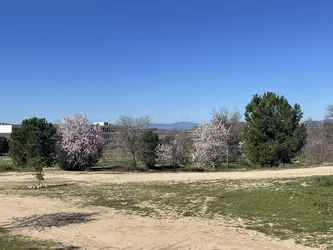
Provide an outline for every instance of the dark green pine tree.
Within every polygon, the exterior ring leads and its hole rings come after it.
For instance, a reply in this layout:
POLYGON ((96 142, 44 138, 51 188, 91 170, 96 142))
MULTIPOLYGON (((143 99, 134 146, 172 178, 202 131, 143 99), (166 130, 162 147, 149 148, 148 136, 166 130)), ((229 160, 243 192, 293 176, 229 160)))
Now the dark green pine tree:
POLYGON ((157 133, 151 130, 147 130, 145 131, 144 131, 141 137, 141 142, 140 157, 147 167, 153 167, 155 163, 156 159, 156 148, 158 144, 159 140, 159 137, 157 133))
POLYGON ((242 140, 244 144, 244 151, 247 157, 254 163, 258 163, 262 166, 266 165, 273 166, 277 166, 281 163, 290 163, 293 157, 297 156, 305 145, 307 134, 305 125, 300 123, 303 115, 299 104, 295 104, 293 108, 284 96, 278 96, 274 93, 270 92, 266 92, 263 96, 255 95, 250 103, 246 107, 245 118, 246 124, 242 136, 242 140))
POLYGON ((20 127, 13 128, 10 141, 10 153, 14 163, 18 167, 27 167, 30 161, 34 161, 35 158, 38 158, 41 164, 45 166, 51 166, 55 161, 56 157, 55 153, 56 133, 56 129, 53 124, 49 123, 44 119, 40 119, 35 117, 33 118, 24 120, 20 127))

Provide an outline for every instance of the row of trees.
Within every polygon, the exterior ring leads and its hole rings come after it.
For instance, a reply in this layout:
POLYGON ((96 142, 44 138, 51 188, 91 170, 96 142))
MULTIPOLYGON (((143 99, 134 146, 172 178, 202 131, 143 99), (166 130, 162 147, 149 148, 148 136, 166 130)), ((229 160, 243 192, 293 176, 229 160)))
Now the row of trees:
MULTIPOLYGON (((245 123, 241 121, 241 116, 238 110, 233 111, 222 109, 213 111, 212 118, 208 123, 200 125, 192 131, 188 132, 171 131, 162 135, 156 131, 150 129, 150 121, 149 117, 136 118, 124 116, 120 117, 116 124, 117 134, 114 144, 119 146, 131 154, 134 168, 136 167, 138 158, 149 167, 153 167, 157 163, 164 164, 170 164, 174 167, 191 163, 197 168, 220 167, 223 162, 227 163, 240 159, 256 164, 274 166, 290 163, 295 156, 302 155, 309 155, 317 150, 321 152, 320 160, 332 155, 333 143, 332 137, 333 127, 330 123, 323 124, 323 129, 319 129, 301 122, 303 114, 298 103, 291 107, 286 98, 267 91, 263 96, 254 95, 250 103, 246 106, 245 123), (318 146, 318 139, 321 143, 325 142, 330 147, 318 146), (307 137, 307 126, 309 135, 307 137)), ((102 155, 104 144, 99 126, 91 126, 87 118, 81 115, 65 118, 57 127, 43 119, 34 118, 22 121, 22 127, 14 128, 9 145, 11 155, 15 164, 22 167, 31 165, 50 166, 57 162, 65 170, 85 170, 98 162, 102 155)), ((333 105, 328 108, 328 118, 333 116, 333 105)))
POLYGON ((39 173, 42 180, 42 167, 52 166, 57 162, 59 166, 66 170, 83 170, 93 165, 98 162, 102 155, 103 146, 104 146, 100 129, 96 127, 91 126, 87 118, 82 115, 75 115, 72 117, 67 117, 61 122, 57 129, 53 124, 49 123, 44 119, 34 118, 24 120, 21 126, 13 129, 9 143, 9 148, 11 156, 15 165, 23 168, 29 166, 35 168, 39 173))
POLYGON ((313 162, 329 162, 333 161, 333 122, 332 124, 333 116, 333 105, 329 105, 327 109, 326 121, 322 122, 315 122, 311 120, 306 120, 308 134, 307 139, 307 143, 303 150, 302 155, 303 159, 313 162))
POLYGON ((222 162, 229 162, 229 160, 234 160, 240 155, 240 151, 238 147, 239 141, 239 134, 243 127, 240 121, 241 116, 238 110, 230 111, 226 109, 221 109, 217 111, 213 111, 213 118, 211 122, 207 124, 201 124, 193 131, 171 131, 160 133, 150 129, 150 121, 148 117, 135 118, 131 117, 122 117, 117 121, 118 136, 114 144, 119 145, 132 155, 134 169, 137 165, 137 158, 143 162, 148 167, 154 167, 156 163, 164 165, 170 165, 175 168, 179 165, 187 165, 194 162, 196 168, 212 167, 216 167, 220 166, 222 162))
POLYGON ((131 154, 132 158, 133 167, 136 168, 138 159, 144 163, 148 167, 154 167, 156 163, 160 163, 163 165, 170 164, 175 167, 181 164, 186 165, 189 161, 189 157, 191 152, 192 142, 192 138, 184 131, 166 131, 162 134, 150 128, 151 121, 150 121, 149 117, 142 117, 136 118, 125 116, 121 116, 116 124, 117 130, 117 135, 112 143, 119 146, 131 154))
POLYGON ((179 163, 179 158, 189 159, 185 156, 191 154, 194 166, 198 168, 219 167, 225 162, 234 161, 241 156, 245 161, 255 164, 274 166, 278 166, 281 164, 289 164, 293 158, 301 154, 307 140, 307 129, 305 124, 301 122, 303 114, 298 104, 291 106, 285 97, 277 95, 271 92, 267 92, 263 96, 255 95, 250 103, 246 106, 245 119, 245 123, 240 122, 241 116, 239 112, 222 109, 213 112, 213 117, 209 123, 199 125, 192 133, 191 141, 186 146, 178 140, 179 137, 175 136, 172 140, 160 142, 156 148, 157 160, 162 163, 168 161, 175 165, 179 163))

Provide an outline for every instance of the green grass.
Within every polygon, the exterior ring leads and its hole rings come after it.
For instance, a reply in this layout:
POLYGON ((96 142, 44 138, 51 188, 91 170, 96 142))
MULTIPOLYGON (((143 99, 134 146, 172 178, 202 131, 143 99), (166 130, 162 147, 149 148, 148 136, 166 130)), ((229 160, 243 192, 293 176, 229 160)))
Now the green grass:
MULTIPOLYGON (((167 171, 188 172, 223 172, 227 171, 252 170, 277 170, 290 169, 301 168, 316 167, 322 163, 306 162, 302 161, 279 167, 269 167, 267 166, 263 167, 259 165, 254 164, 250 164, 244 161, 238 162, 232 162, 228 164, 224 163, 220 168, 212 169, 213 168, 201 169, 196 169, 192 163, 187 166, 183 166, 176 169, 169 166, 165 168, 158 164, 156 166, 153 170, 158 171, 162 171, 169 172, 167 171)), ((130 171, 134 170, 132 166, 132 157, 130 153, 125 151, 122 149, 108 149, 104 151, 102 159, 100 161, 93 170, 98 171, 98 170, 102 171, 113 170, 130 171)), ((151 170, 146 167, 143 163, 138 160, 137 163, 138 166, 136 170, 141 171, 146 171, 151 170)))
POLYGON ((6 156, 0 156, 0 172, 9 171, 14 169, 12 162, 12 159, 10 157, 6 156))
MULTIPOLYGON (((0 173, 3 172, 36 172, 36 170, 35 169, 31 167, 21 168, 15 167, 11 158, 12 157, 6 156, 0 156, 0 173)), ((52 168, 44 168, 47 169, 51 169, 60 170, 60 169, 57 165, 52 168)))
MULTIPOLYGON (((137 159, 137 168, 134 169, 131 154, 122 149, 106 149, 103 154, 103 156, 99 162, 92 168, 88 171, 118 172, 139 171, 143 172, 147 171, 164 172, 218 172, 241 171, 264 170, 279 170, 301 168, 317 167, 319 165, 333 165, 333 163, 322 163, 304 162, 294 163, 280 167, 262 167, 258 165, 241 162, 232 162, 228 164, 224 163, 220 168, 212 168, 200 169, 194 168, 193 164, 186 166, 182 166, 175 169, 171 166, 164 167, 158 164, 157 163, 155 169, 150 169, 145 166, 144 163, 137 159)), ((8 156, 0 156, 0 172, 35 172, 35 169, 31 168, 18 168, 13 165, 12 159, 8 156)), ((54 168, 60 170, 57 164, 54 168)))
POLYGON ((31 195, 38 195, 56 198, 63 198, 78 197, 84 205, 104 206, 130 213, 134 213, 146 216, 160 217, 169 216, 177 217, 188 216, 204 217, 209 219, 223 217, 236 221, 241 217, 244 227, 255 230, 284 239, 292 238, 305 245, 317 246, 325 244, 333 248, 333 176, 317 177, 274 180, 205 181, 199 182, 162 182, 142 183, 108 184, 88 186, 80 184, 52 187, 40 190, 19 190, 22 194, 31 195))
POLYGON ((46 241, 40 241, 34 240, 21 236, 16 236, 10 235, 8 230, 7 230, 2 227, 0 227, 0 249, 7 250, 27 250, 48 249, 67 249, 65 248, 59 248, 59 244, 56 244, 52 242, 46 241))

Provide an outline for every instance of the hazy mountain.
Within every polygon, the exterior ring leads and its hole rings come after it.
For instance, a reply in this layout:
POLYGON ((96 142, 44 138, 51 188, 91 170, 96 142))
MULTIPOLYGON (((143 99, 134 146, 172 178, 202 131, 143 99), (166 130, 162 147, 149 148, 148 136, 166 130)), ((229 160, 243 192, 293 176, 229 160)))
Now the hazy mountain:
MULTIPOLYGON (((151 125, 151 128, 155 128, 161 130, 190 130, 199 125, 199 123, 187 122, 177 122, 175 123, 171 123, 167 124, 163 123, 155 123, 151 125)), ((324 124, 326 122, 323 120, 319 121, 305 121, 306 124, 310 125, 314 125, 319 126, 324 124)), ((333 122, 333 120, 329 120, 329 122, 333 122)))
POLYGON ((187 122, 175 122, 177 123, 172 123, 168 124, 160 123, 151 124, 151 128, 154 128, 162 130, 190 130, 199 125, 199 123, 187 122))
POLYGON ((329 119, 327 120, 319 120, 321 121, 313 120, 308 120, 304 122, 305 124, 309 125, 320 126, 324 124, 326 122, 333 123, 333 119, 329 119))

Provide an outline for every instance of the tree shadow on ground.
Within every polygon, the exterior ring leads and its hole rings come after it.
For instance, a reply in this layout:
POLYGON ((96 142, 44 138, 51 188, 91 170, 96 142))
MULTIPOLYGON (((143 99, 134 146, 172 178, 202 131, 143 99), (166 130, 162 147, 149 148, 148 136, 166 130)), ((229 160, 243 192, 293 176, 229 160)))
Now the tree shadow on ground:
POLYGON ((111 171, 118 172, 132 172, 136 170, 132 167, 129 167, 118 165, 114 166, 107 167, 109 166, 103 167, 93 167, 89 169, 89 171, 94 172, 101 172, 106 171, 113 172, 111 171))
MULTIPOLYGON (((81 247, 73 246, 67 246, 63 247, 51 248, 49 249, 56 250, 74 250, 81 249, 81 247)), ((31 248, 26 249, 28 250, 41 250, 41 248, 37 248, 33 247, 31 248)), ((42 249, 44 249, 43 247, 42 249)))
POLYGON ((177 165, 177 166, 168 165, 162 166, 141 167, 136 168, 132 167, 119 165, 115 165, 117 166, 110 166, 100 167, 102 166, 94 167, 90 168, 89 171, 94 172, 167 172, 184 171, 199 172, 203 172, 203 170, 193 168, 191 169, 187 169, 183 167, 177 165))
POLYGON ((82 249, 80 247, 72 246, 68 246, 66 247, 56 248, 53 250, 73 250, 82 249))
POLYGON ((22 228, 43 229, 53 227, 61 227, 74 224, 80 224, 95 220, 91 217, 98 213, 50 213, 52 214, 36 215, 27 217, 19 218, 13 218, 13 222, 8 226, 11 228, 22 228))
POLYGON ((204 172, 204 169, 192 168, 188 168, 181 166, 178 165, 174 166, 170 165, 166 165, 164 166, 154 166, 149 168, 152 170, 158 172, 204 172))

